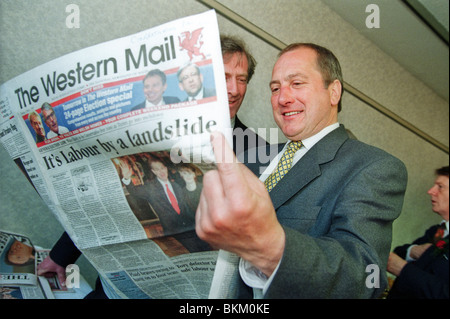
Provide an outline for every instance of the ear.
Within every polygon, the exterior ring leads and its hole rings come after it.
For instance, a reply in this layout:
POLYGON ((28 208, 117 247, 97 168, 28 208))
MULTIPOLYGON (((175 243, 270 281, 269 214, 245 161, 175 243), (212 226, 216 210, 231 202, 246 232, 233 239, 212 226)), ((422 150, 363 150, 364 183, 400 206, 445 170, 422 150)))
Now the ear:
POLYGON ((330 97, 331 105, 335 105, 337 106, 340 100, 342 91, 342 85, 340 81, 336 79, 330 84, 328 88, 330 95, 330 97))

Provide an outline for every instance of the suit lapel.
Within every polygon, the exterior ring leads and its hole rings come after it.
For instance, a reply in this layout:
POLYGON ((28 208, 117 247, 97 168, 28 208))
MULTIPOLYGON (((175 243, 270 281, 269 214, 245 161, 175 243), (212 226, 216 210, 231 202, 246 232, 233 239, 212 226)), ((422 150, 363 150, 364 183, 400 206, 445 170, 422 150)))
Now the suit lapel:
POLYGON ((269 192, 275 209, 277 209, 317 177, 321 175, 321 170, 320 165, 333 160, 338 150, 348 137, 348 136, 342 124, 338 129, 334 130, 313 146, 291 169, 277 185, 269 192))
POLYGON ((303 188, 311 181, 321 174, 319 166, 315 160, 316 156, 310 150, 288 173, 282 178, 272 190, 270 194, 275 210, 277 209, 303 188), (307 156, 310 158, 305 158, 307 156))
POLYGON ((279 144, 270 144, 260 147, 251 149, 245 152, 244 157, 244 163, 255 175, 259 177, 265 169, 284 147, 285 143, 279 144))

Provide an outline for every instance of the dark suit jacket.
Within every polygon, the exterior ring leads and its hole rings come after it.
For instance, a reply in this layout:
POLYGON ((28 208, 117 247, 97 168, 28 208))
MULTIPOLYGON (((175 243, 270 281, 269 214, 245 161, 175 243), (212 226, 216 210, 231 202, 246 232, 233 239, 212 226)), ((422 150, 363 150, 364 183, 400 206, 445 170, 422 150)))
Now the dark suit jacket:
MULTIPOLYGON (((388 295, 387 299, 411 299, 415 298, 428 299, 449 299, 449 270, 448 251, 444 254, 436 254, 436 246, 431 246, 418 260, 410 262, 403 268, 400 274, 396 279, 388 295)), ((433 242, 433 237, 439 225, 436 225, 429 228, 422 237, 415 240, 412 244, 408 244, 397 247, 393 251, 405 260, 408 248, 412 245, 419 245, 433 242)))
MULTIPOLYGON (((211 97, 216 96, 216 92, 214 88, 207 88, 203 87, 203 98, 211 97)), ((189 97, 188 96, 185 100, 185 101, 189 101, 189 97)))
MULTIPOLYGON (((311 148, 304 156, 275 187, 270 194, 278 219, 283 227, 286 235, 285 250, 278 270, 264 298, 363 298, 378 297, 387 285, 387 279, 385 271, 390 250, 392 234, 392 224, 401 212, 407 180, 407 174, 404 164, 396 158, 381 150, 349 138, 342 124, 341 127, 331 132, 311 148), (380 272, 380 289, 366 287, 366 280, 370 272, 366 272, 366 267, 371 264, 378 265, 380 272)), ((260 176, 260 167, 269 163, 248 163, 247 165, 256 175, 260 176)), ((245 290, 241 296, 245 297, 245 290)))
MULTIPOLYGON (((167 96, 163 96, 164 105, 165 104, 172 104, 180 102, 180 101, 177 97, 167 96)), ((145 104, 146 102, 144 99, 144 101, 131 109, 131 111, 132 111, 145 108, 145 104)))
POLYGON ((245 151, 249 150, 249 149, 268 145, 268 143, 261 137, 251 130, 244 124, 243 124, 236 115, 235 120, 235 124, 233 130, 233 150, 237 157, 239 161, 244 162, 245 160, 243 157, 245 151))
POLYGON ((175 233, 179 233, 192 230, 195 228, 195 213, 189 208, 185 193, 181 187, 174 182, 171 182, 180 210, 180 214, 177 213, 172 206, 166 195, 163 187, 159 181, 156 178, 146 183, 142 186, 135 186, 131 184, 127 187, 130 193, 147 200, 154 210, 158 217, 163 228, 165 236, 175 233))
POLYGON ((73 264, 80 257, 81 253, 75 245, 69 236, 65 231, 57 242, 52 248, 49 254, 53 261, 59 265, 66 268, 69 264, 73 264))

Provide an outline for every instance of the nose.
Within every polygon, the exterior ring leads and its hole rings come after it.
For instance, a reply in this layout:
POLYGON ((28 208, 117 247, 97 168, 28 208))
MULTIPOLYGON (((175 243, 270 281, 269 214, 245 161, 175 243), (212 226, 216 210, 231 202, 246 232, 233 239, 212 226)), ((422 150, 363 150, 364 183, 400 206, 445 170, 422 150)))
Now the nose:
POLYGON ((294 99, 293 95, 289 86, 282 86, 280 89, 278 96, 278 103, 283 106, 288 106, 294 103, 294 99))
POLYGON ((233 78, 229 78, 226 80, 227 88, 227 93, 233 96, 237 95, 238 93, 237 87, 238 87, 237 83, 237 79, 233 78))
POLYGON ((437 186, 435 185, 434 185, 428 190, 427 194, 431 195, 435 195, 436 193, 437 186))

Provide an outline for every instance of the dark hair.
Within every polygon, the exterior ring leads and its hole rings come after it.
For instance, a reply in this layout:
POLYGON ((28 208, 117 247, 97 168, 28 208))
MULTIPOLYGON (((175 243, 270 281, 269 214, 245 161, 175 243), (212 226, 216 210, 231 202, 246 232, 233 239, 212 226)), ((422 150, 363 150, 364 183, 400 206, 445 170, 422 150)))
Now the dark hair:
POLYGON ((296 50, 302 48, 308 48, 313 50, 316 52, 317 56, 316 62, 320 72, 324 80, 324 84, 326 88, 335 80, 339 80, 342 86, 341 93, 341 98, 338 103, 338 112, 340 112, 342 108, 342 104, 341 104, 343 92, 344 92, 343 85, 344 85, 342 72, 340 64, 337 58, 331 51, 324 47, 311 43, 293 43, 284 48, 278 55, 280 58, 284 53, 296 50))
POLYGON ((53 108, 48 102, 44 102, 41 107, 41 111, 46 110, 53 112, 54 112, 53 108))
POLYGON ((436 170, 436 174, 441 176, 445 176, 449 177, 449 166, 445 166, 436 170))
POLYGON ((153 76, 159 76, 161 79, 163 85, 166 84, 166 76, 164 72, 158 69, 154 69, 154 70, 149 71, 145 77, 144 77, 143 81, 144 83, 146 79, 153 76))
POLYGON ((253 76, 256 66, 257 62, 251 54, 243 41, 235 37, 226 35, 221 35, 220 37, 223 59, 227 55, 237 53, 243 54, 246 56, 248 63, 248 67, 247 74, 248 72, 247 84, 253 76))

